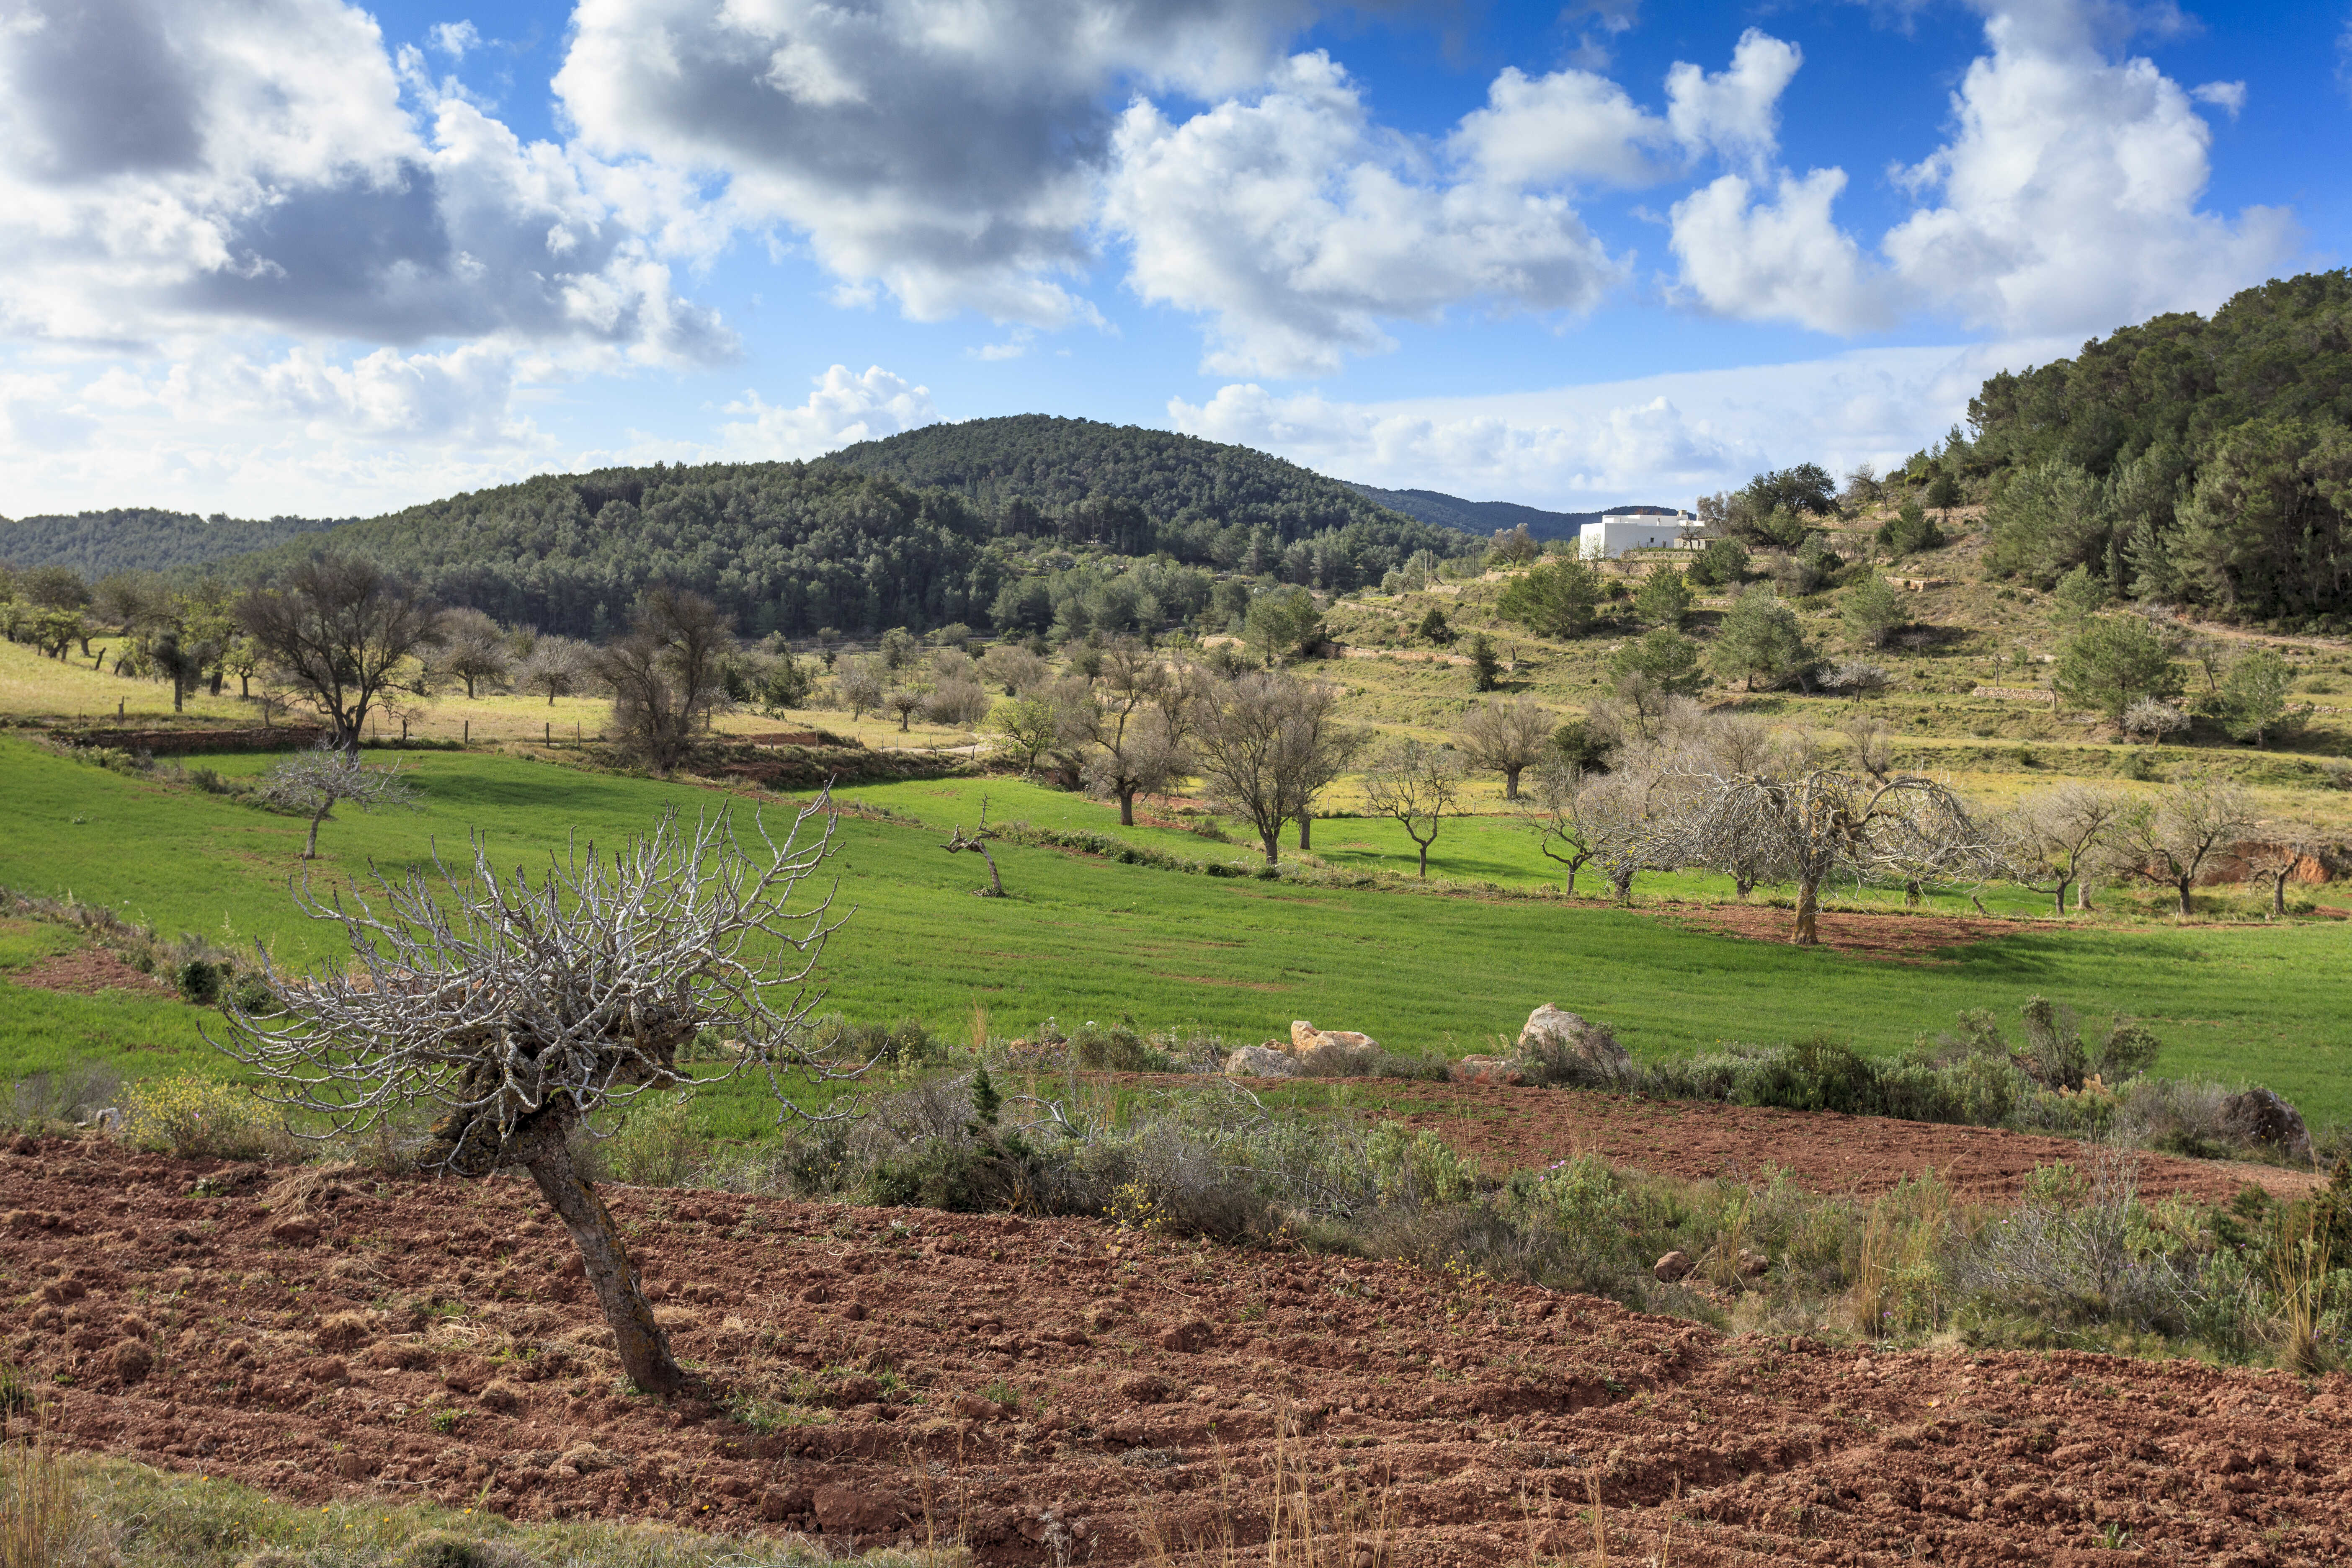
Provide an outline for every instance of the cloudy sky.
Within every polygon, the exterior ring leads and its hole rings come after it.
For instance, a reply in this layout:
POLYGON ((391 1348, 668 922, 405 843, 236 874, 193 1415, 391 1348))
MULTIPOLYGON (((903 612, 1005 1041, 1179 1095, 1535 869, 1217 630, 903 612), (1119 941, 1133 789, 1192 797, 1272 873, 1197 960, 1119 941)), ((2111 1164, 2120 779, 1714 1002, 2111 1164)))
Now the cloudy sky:
POLYGON ((140 504, 244 514, 359 515, 537 472, 625 462, 797 458, 935 420, 1036 411, 1168 427, 1271 449, 1339 477, 1570 510, 1631 500, 1683 502, 1766 465, 1898 459, 1947 429, 1985 373, 2067 354, 2085 338, 2165 310, 2207 310, 2264 277, 2344 264, 2352 35, 2347 2, 2175 8, 2164 0, 1866 0, 1326 5, 1305 0, 0 0, 0 515, 140 504))

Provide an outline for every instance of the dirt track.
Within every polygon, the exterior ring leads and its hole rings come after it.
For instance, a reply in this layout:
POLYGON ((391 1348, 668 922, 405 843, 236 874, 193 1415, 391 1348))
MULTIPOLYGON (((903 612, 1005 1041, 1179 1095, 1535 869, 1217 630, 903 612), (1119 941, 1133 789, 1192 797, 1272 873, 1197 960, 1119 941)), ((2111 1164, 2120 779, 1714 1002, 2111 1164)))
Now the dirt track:
POLYGON ((516 1516, 632 1515, 880 1539, 961 1531, 987 1563, 1134 1562, 1142 1524, 1181 1537, 1234 1518, 1244 1543, 1264 1538, 1265 1477, 1279 1450, 1311 1476, 1362 1486, 1395 1524, 1338 1560, 1374 1565, 1496 1564, 1589 1551, 1597 1494, 1616 1562, 1650 1560, 1671 1528, 1674 1563, 2343 1562, 2340 1500, 2352 1486, 2352 1383, 2079 1355, 1864 1354, 1801 1340, 1735 1338, 1594 1300, 1349 1260, 1207 1249, 1117 1232, 1098 1224, 837 1208, 700 1193, 620 1190, 613 1199, 683 1355, 709 1373, 714 1398, 792 1399, 805 1424, 761 1432, 701 1402, 672 1411, 615 1393, 615 1367, 565 1243, 544 1234, 525 1183, 472 1184, 264 1172, 223 1198, 183 1195, 212 1166, 55 1141, 0 1156, 0 1240, 11 1354, 55 1385, 68 1438, 175 1468, 233 1476, 297 1499, 374 1491, 484 1505, 516 1516))

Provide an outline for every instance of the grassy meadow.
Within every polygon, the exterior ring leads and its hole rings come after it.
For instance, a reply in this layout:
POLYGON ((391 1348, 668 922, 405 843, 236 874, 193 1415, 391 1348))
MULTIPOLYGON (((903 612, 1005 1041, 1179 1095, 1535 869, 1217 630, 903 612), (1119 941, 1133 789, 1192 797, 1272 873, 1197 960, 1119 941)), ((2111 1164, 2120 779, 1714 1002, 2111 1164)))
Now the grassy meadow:
MULTIPOLYGON (((1645 912, 1527 894, 1441 894, 1211 879, 1015 845, 996 851, 1012 899, 973 899, 983 868, 971 857, 943 854, 941 826, 977 803, 978 780, 845 791, 921 823, 843 816, 831 872, 850 919, 823 957, 825 1005, 864 1021, 915 1016, 956 1037, 977 1004, 999 1034, 1126 1016, 1149 1028, 1192 1025, 1242 1040, 1284 1032, 1292 1017, 1367 1030, 1399 1050, 1475 1051, 1548 1000, 1607 1020, 1644 1057, 1826 1030, 1887 1053, 1979 1006, 2008 1016, 2035 992, 2067 1001, 2095 1023, 2123 1012, 2153 1021, 2168 1044, 2162 1070, 2268 1083, 2322 1121, 2352 1116, 2352 986, 2336 926, 2020 925, 2015 934, 1905 965, 1690 931, 1645 912)), ((282 963, 334 963, 344 951, 339 930, 301 920, 289 899, 303 824, 162 778, 125 776, 0 737, 0 885, 106 904, 168 936, 193 931, 226 946, 264 942, 282 963)), ((518 756, 425 752, 405 759, 424 794, 419 811, 342 816, 326 825, 313 877, 320 886, 351 885, 374 865, 394 871, 483 832, 500 865, 540 865, 572 834, 604 840, 645 828, 667 806, 691 813, 728 803, 709 787, 597 774, 518 756)), ((133 1072, 221 1068, 197 1039, 198 1009, 118 993, 85 999, 27 989, 0 977, 0 1079, 96 1058, 133 1072)), ((0 965, 18 968, 54 949, 54 932, 18 922, 0 931, 0 965)), ((709 1104, 710 1130, 745 1135, 765 1122, 748 1089, 709 1104)), ((1044 816, 1045 802, 1084 803, 991 781, 992 817, 1044 816)), ((1197 858, 1239 853, 1171 829, 1143 829, 1197 858)), ((258 770, 267 757, 202 758, 229 775, 258 770)))

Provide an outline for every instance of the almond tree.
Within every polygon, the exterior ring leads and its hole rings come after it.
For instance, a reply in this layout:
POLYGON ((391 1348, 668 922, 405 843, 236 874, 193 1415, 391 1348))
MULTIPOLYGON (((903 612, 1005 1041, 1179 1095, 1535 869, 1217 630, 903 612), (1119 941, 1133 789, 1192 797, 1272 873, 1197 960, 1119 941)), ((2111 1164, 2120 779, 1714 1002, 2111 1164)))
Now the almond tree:
POLYGON ((1652 851, 1662 864, 1716 866, 1759 854, 1781 868, 1799 889, 1791 940, 1797 945, 1818 945, 1819 891, 1825 880, 1839 875, 1906 884, 1938 876, 1998 874, 2005 863, 2000 842, 1947 785, 1919 775, 1899 773, 1879 781, 1829 768, 1799 767, 1787 770, 1728 774, 1685 773, 1681 798, 1659 827, 1652 851))
POLYGON ((308 840, 300 858, 316 859, 320 827, 337 804, 347 803, 369 812, 379 806, 405 806, 415 804, 415 791, 395 766, 369 766, 328 737, 313 750, 298 753, 273 765, 258 781, 257 796, 265 804, 310 816, 308 840))
POLYGON ((338 745, 356 754, 371 710, 392 694, 397 671, 408 658, 431 646, 437 635, 439 614, 413 586, 365 561, 322 555, 290 568, 274 587, 247 595, 236 610, 246 630, 291 686, 329 722, 338 745))
POLYGON ((1381 754, 1366 774, 1366 800, 1371 810, 1397 820, 1418 847, 1419 875, 1426 879, 1428 853, 1446 816, 1458 811, 1463 779, 1460 760, 1451 750, 1408 738, 1381 754))
POLYGON ((2113 863, 2123 874, 2177 891, 2179 913, 2191 913, 2190 891, 2200 876, 2226 859, 2238 843, 2253 832, 2257 822, 2252 797, 2243 787, 2218 775, 2202 772, 2188 774, 2156 798, 2134 798, 2119 816, 2115 830, 2113 863))
POLYGON ((1555 715, 1530 699, 1521 697, 1485 701, 1464 716, 1456 730, 1455 743, 1475 765, 1503 773, 1506 786, 1505 800, 1517 802, 1523 771, 1541 760, 1549 750, 1556 725, 1555 715))
POLYGON ((2024 801, 2010 824, 2021 853, 2018 879, 2026 886, 2053 893, 2055 912, 2065 914, 2067 891, 2103 859, 2126 805, 2121 797, 2078 784, 2065 784, 2037 794, 2024 801))
POLYGON ((571 1154, 575 1133, 599 1134, 592 1119, 644 1097, 761 1074, 784 1113, 822 1120, 847 1113, 805 1111, 786 1092, 786 1073, 816 1089, 866 1070, 803 1024, 814 1001, 804 984, 830 932, 832 893, 787 906, 833 847, 835 819, 824 796, 800 812, 781 846, 755 818, 758 845, 747 852, 725 813, 687 828, 673 811, 608 855, 591 845, 555 856, 536 885, 521 868, 503 878, 478 834, 469 865, 413 868, 396 880, 377 873, 373 890, 314 897, 306 880, 294 896, 304 914, 344 928, 352 959, 300 977, 276 970, 265 947, 258 962, 272 1004, 266 1015, 227 1005, 227 1038, 212 1042, 257 1076, 263 1097, 315 1121, 314 1138, 353 1137, 403 1121, 422 1107, 438 1113, 422 1163, 446 1174, 478 1177, 518 1164, 528 1171, 577 1247, 628 1376, 640 1389, 667 1396, 686 1382, 632 1270, 620 1230, 571 1154), (715 1060, 692 1047, 719 1038, 715 1060))
POLYGON ((1195 758, 1212 794, 1224 808, 1248 821, 1258 834, 1268 866, 1277 864, 1281 827, 1309 814, 1316 798, 1340 774, 1361 744, 1361 736, 1337 721, 1338 689, 1323 682, 1301 682, 1283 674, 1254 672, 1237 678, 1211 699, 1193 742, 1195 758))

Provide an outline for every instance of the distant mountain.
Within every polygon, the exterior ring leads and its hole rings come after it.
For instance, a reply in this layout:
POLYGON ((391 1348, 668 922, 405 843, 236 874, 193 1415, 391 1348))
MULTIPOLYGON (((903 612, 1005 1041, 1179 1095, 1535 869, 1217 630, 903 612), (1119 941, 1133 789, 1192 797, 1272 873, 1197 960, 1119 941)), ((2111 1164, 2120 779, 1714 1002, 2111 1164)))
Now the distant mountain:
POLYGON ((91 581, 121 571, 164 571, 228 560, 338 526, 346 521, 278 517, 265 521, 210 517, 149 509, 119 509, 70 515, 40 515, 12 521, 0 518, 0 562, 20 568, 45 565, 68 565, 91 581))
POLYGON ((1540 540, 1573 537, 1585 522, 1598 520, 1601 512, 1554 512, 1508 502, 1475 501, 1426 489, 1390 489, 1349 482, 1349 488, 1381 505, 1428 522, 1486 537, 1497 531, 1526 525, 1531 536, 1540 540))

